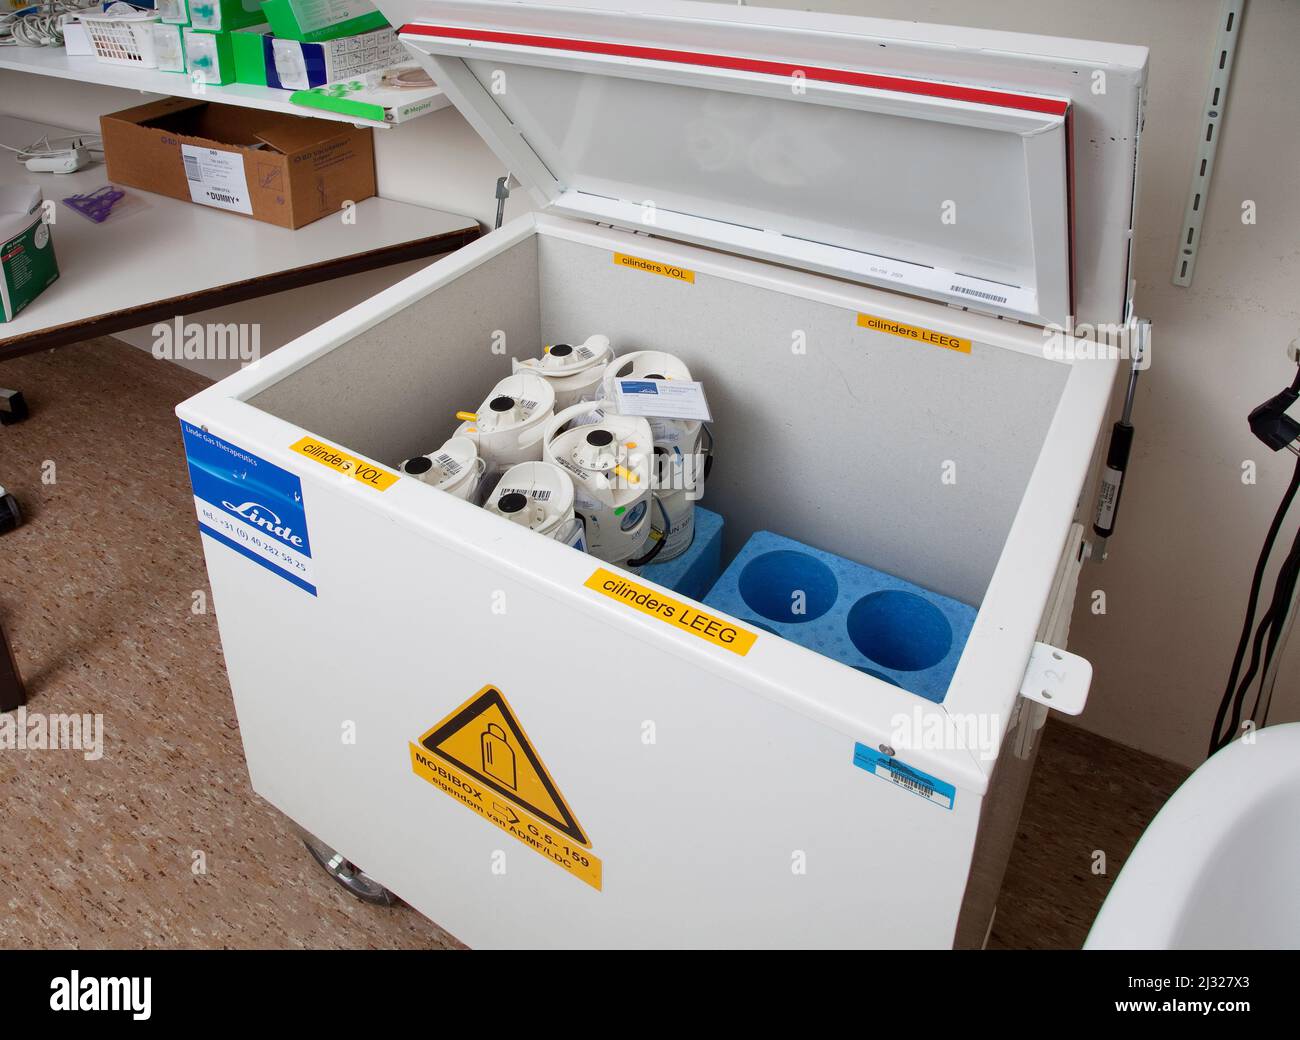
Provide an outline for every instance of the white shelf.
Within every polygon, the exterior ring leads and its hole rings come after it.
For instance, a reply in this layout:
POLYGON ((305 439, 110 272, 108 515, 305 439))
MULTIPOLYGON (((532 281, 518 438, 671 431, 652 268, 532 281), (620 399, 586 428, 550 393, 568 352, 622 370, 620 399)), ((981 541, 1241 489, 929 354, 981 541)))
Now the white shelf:
MULTIPOLYGON (((62 48, 0 47, 0 68, 40 75, 142 91, 154 94, 187 97, 196 96, 186 74, 113 65, 101 62, 92 56, 69 57, 62 48)), ((223 86, 207 85, 202 97, 209 101, 386 129, 386 123, 293 104, 289 100, 293 91, 245 84, 232 83, 223 86)), ((431 98, 435 102, 423 115, 446 107, 451 103, 439 88, 432 87, 425 91, 411 90, 410 102, 431 98)))
MULTIPOLYGON (((0 322, 0 359, 39 337, 57 336, 67 343, 86 338, 85 328, 96 325, 95 335, 137 326, 159 319, 154 312, 194 313, 213 303, 215 294, 235 292, 242 300, 273 292, 276 279, 297 278, 296 284, 308 284, 353 271, 344 264, 363 270, 455 249, 477 234, 480 226, 471 218, 376 197, 358 203, 354 223, 344 224, 338 217, 326 217, 293 231, 232 213, 127 187, 128 200, 102 224, 96 224, 58 201, 52 235, 61 277, 9 323, 0 322)), ((0 184, 38 184, 47 200, 92 191, 108 182, 105 167, 98 162, 74 174, 33 173, 4 154, 0 155, 0 184)), ((66 130, 0 115, 0 141, 20 146, 66 130)))

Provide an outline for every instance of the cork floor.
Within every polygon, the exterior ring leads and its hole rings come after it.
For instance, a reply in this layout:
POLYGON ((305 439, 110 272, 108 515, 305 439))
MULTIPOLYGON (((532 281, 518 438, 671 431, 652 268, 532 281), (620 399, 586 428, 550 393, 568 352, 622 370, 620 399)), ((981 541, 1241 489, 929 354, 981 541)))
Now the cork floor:
MULTIPOLYGON (((342 891, 309 858, 288 821, 254 795, 249 787, 213 615, 192 611, 196 592, 206 593, 206 578, 173 405, 204 386, 202 378, 114 340, 105 339, 0 363, 0 385, 23 389, 33 412, 28 422, 0 429, 0 480, 20 499, 28 522, 0 539, 0 614, 28 684, 30 712, 103 713, 105 754, 95 762, 76 751, 0 750, 0 947, 299 947, 434 948, 455 946, 454 939, 408 908, 373 908, 342 891)), ((1146 824, 1185 775, 1184 769, 1053 721, 1047 728, 989 944, 992 948, 1079 947, 1111 881, 1146 824), (1107 854, 1106 874, 1093 874, 1094 850, 1107 854)))

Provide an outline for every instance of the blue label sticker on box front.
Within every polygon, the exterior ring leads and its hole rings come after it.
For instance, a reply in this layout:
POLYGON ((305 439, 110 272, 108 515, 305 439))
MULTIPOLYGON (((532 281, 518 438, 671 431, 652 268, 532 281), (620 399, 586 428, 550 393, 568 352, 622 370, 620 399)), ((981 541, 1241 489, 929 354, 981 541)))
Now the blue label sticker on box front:
POLYGON ((315 596, 317 591, 314 582, 310 543, 300 481, 296 475, 189 423, 181 422, 200 532, 315 596))
POLYGON ((948 809, 952 809, 955 801, 955 786, 905 764, 894 758, 860 743, 855 743, 853 764, 902 788, 948 809))

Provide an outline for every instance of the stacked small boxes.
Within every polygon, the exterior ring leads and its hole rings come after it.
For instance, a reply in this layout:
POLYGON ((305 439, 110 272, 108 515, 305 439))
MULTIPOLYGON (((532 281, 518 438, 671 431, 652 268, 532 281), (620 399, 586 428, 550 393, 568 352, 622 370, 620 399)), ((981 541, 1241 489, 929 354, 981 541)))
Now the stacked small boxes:
POLYGON ((307 42, 274 38, 271 43, 275 72, 280 85, 287 89, 302 90, 398 64, 406 60, 407 55, 394 30, 389 27, 375 31, 318 42, 307 42))
POLYGON ((319 42, 373 31, 388 26, 388 20, 367 0, 337 0, 330 4, 307 5, 291 0, 265 0, 262 6, 265 21, 269 23, 276 38, 304 42, 319 42))
POLYGON ((184 47, 184 25, 162 22, 152 24, 151 30, 153 38, 158 71, 183 73, 187 70, 184 47))
POLYGON ((185 26, 190 24, 188 0, 157 0, 156 9, 162 23, 172 25, 185 26))
POLYGON ((262 12, 260 0, 176 0, 188 4, 189 22, 194 29, 212 32, 227 32, 257 24, 265 24, 266 18, 262 12))
MULTIPOLYGON (((399 64, 410 59, 383 16, 364 0, 346 0, 325 8, 307 8, 297 4, 268 2, 260 8, 268 24, 246 27, 233 36, 235 81, 248 84, 293 90, 307 90, 399 64)), ((193 5, 205 0, 187 0, 193 5)))
POLYGON ((221 85, 237 81, 236 34, 249 32, 258 33, 268 31, 259 0, 158 0, 157 9, 162 21, 152 26, 159 70, 183 73, 188 72, 196 83, 221 85))
POLYGON ((188 0, 157 0, 156 10, 162 20, 151 27, 159 71, 183 73, 187 70, 184 47, 184 28, 190 25, 188 0))
POLYGON ((184 38, 186 61, 191 77, 196 80, 212 84, 225 84, 237 81, 237 40, 244 37, 257 41, 266 28, 265 24, 230 31, 210 32, 191 27, 184 28, 184 38))

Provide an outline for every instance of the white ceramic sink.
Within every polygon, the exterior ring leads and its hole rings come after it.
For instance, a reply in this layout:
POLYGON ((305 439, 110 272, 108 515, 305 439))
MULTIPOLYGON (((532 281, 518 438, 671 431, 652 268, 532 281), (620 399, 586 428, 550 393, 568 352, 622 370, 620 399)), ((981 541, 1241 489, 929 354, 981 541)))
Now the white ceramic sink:
POLYGON ((1253 744, 1238 740, 1198 768, 1164 806, 1143 835, 1117 879, 1090 932, 1085 948, 1231 949, 1300 947, 1300 722, 1266 728, 1255 734, 1253 744))

